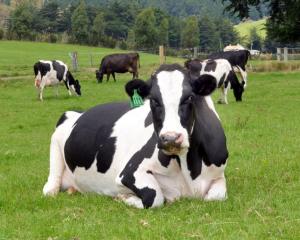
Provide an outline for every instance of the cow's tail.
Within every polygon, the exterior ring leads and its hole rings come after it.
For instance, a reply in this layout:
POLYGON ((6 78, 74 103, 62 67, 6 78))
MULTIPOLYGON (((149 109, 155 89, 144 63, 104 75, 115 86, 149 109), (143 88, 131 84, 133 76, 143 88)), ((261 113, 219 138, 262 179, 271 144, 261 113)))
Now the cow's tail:
POLYGON ((40 65, 38 61, 36 64, 35 62, 33 69, 34 67, 35 81, 35 87, 38 88, 39 88, 41 83, 41 79, 37 79, 37 77, 39 70, 39 65, 40 65))

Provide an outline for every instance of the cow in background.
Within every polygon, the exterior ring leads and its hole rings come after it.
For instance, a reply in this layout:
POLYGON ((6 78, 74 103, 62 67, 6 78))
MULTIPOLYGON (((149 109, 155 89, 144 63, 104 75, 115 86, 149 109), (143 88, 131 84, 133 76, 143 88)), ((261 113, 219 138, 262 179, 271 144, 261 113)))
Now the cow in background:
POLYGON ((109 81, 110 75, 111 73, 115 82, 116 81, 115 77, 115 73, 124 73, 129 72, 133 74, 133 79, 138 77, 138 67, 140 67, 139 58, 139 54, 137 53, 125 53, 123 54, 114 54, 108 55, 104 57, 103 58, 100 65, 99 70, 96 70, 96 77, 98 81, 98 83, 102 83, 104 73, 105 74, 107 75, 107 81, 109 81))
POLYGON ((234 45, 229 44, 229 45, 224 48, 223 51, 233 51, 242 50, 246 50, 246 48, 245 48, 241 45, 240 44, 234 45))
POLYGON ((241 81, 245 89, 247 85, 247 78, 246 65, 249 58, 250 54, 249 50, 233 50, 235 51, 230 51, 218 52, 210 54, 207 58, 210 59, 224 59, 228 60, 231 65, 232 65, 235 72, 239 72, 240 73, 243 80, 241 81))
POLYGON ((80 96, 81 94, 81 87, 77 79, 76 81, 68 69, 67 65, 61 61, 57 60, 49 61, 41 60, 34 64, 35 83, 35 87, 39 89, 39 98, 42 102, 43 98, 43 89, 47 86, 57 86, 56 95, 58 95, 58 84, 63 81, 70 95, 74 94, 80 96))
POLYGON ((217 83, 217 87, 221 89, 222 94, 217 103, 223 103, 228 104, 227 95, 228 89, 232 88, 236 101, 242 101, 242 96, 244 88, 240 83, 230 63, 226 59, 206 60, 202 61, 198 59, 192 59, 194 60, 189 60, 184 63, 185 67, 190 70, 191 74, 202 75, 206 74, 211 75, 216 78, 217 83))

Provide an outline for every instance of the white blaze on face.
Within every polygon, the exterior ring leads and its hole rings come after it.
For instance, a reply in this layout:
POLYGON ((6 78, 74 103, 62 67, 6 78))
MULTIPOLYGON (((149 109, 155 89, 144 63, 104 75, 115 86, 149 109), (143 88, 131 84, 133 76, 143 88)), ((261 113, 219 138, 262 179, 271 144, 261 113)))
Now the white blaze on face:
POLYGON ((165 115, 162 128, 159 134, 160 135, 164 134, 168 132, 173 132, 177 133, 182 134, 184 140, 181 146, 185 148, 189 147, 189 138, 187 130, 181 125, 179 113, 179 109, 180 101, 182 96, 184 76, 182 72, 176 70, 171 72, 167 71, 163 71, 157 74, 157 83, 159 87, 162 98, 163 103, 165 110, 165 115))

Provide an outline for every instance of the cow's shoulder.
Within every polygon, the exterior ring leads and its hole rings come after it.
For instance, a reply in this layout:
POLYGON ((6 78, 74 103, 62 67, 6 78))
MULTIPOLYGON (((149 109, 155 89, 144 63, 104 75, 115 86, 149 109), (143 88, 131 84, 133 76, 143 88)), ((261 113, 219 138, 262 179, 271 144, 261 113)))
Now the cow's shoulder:
POLYGON ((91 166, 95 159, 97 159, 97 172, 105 173, 110 168, 115 150, 116 137, 111 136, 116 121, 121 118, 124 114, 130 110, 128 103, 112 103, 108 104, 99 105, 87 111, 80 116, 75 123, 71 133, 65 144, 65 150, 64 148, 66 162, 71 170, 74 171, 76 167, 83 167, 87 169, 91 166))

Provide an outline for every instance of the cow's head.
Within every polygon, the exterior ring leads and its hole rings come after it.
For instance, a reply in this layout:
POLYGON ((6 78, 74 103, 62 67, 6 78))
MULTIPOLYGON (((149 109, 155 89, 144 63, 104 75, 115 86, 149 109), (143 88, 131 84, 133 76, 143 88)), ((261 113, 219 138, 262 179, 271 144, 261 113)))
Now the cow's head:
POLYGON ((98 81, 98 83, 102 83, 103 78, 103 74, 102 71, 98 70, 96 70, 96 78, 98 81))
POLYGON ((243 86, 239 84, 238 86, 237 84, 237 86, 233 88, 233 91, 236 101, 242 101, 242 95, 244 91, 244 87, 243 86))
POLYGON ((74 84, 71 85, 73 91, 79 96, 81 96, 81 86, 78 80, 76 80, 75 79, 74 84))
POLYGON ((134 89, 144 98, 149 98, 153 122, 155 131, 158 137, 158 147, 163 150, 166 154, 180 154, 182 151, 187 150, 190 144, 189 140, 193 129, 195 118, 194 112, 196 96, 204 96, 209 94, 217 87, 215 78, 209 75, 204 75, 196 77, 191 76, 189 72, 179 65, 175 64, 171 65, 162 65, 152 76, 148 83, 141 80, 133 80, 127 83, 125 88, 128 95, 132 97, 134 89))

